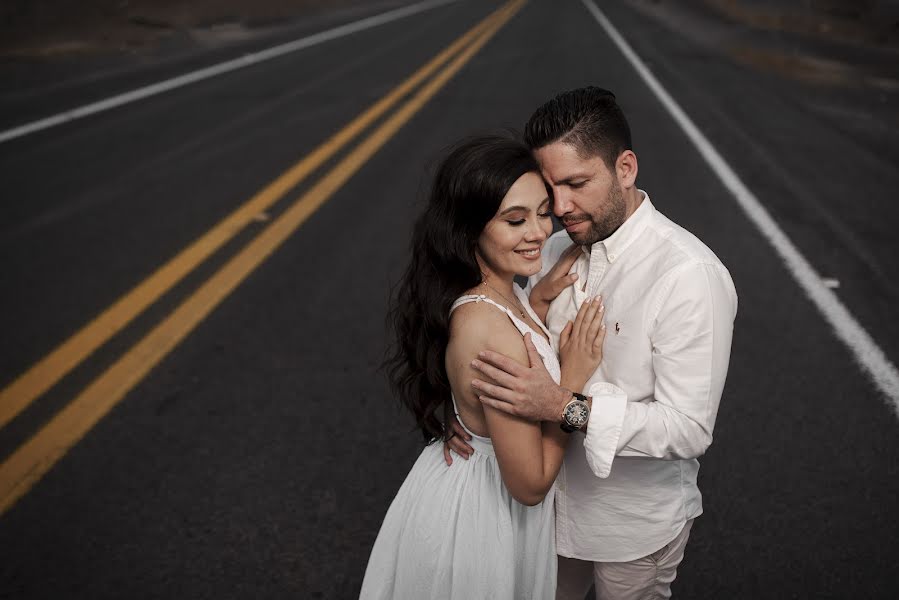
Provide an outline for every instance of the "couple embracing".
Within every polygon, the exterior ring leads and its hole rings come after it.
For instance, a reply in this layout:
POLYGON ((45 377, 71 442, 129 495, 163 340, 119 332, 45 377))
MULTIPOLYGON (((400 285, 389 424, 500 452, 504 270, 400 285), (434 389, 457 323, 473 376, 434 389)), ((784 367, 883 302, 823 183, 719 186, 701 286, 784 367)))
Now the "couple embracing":
POLYGON ((362 599, 583 599, 593 583, 599 599, 668 598, 694 520, 702 511, 697 458, 708 449, 727 372, 737 297, 728 271, 703 242, 659 213, 646 193, 635 186, 638 168, 626 119, 611 92, 590 86, 560 94, 538 109, 525 125, 524 142, 491 136, 468 139, 455 146, 438 169, 427 206, 414 228, 411 261, 396 292, 391 315, 395 338, 386 366, 395 392, 414 415, 427 443, 389 508, 369 560, 361 592, 362 599), (566 229, 551 236, 553 212, 566 229), (529 278, 524 290, 513 282, 515 275, 529 278))

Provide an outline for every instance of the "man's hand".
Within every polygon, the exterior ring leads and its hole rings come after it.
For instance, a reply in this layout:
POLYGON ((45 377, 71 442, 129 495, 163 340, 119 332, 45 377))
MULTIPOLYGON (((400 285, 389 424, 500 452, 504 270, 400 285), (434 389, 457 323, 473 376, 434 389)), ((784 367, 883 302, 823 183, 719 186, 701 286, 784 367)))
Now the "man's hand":
POLYGON ((525 367, 504 355, 489 351, 479 353, 480 360, 472 361, 472 367, 497 383, 494 385, 478 379, 472 380, 472 385, 482 403, 502 411, 528 420, 560 422, 563 408, 571 399, 572 393, 556 384, 544 366, 541 358, 528 333, 524 337, 529 359, 530 367, 525 367))
POLYGON ((567 287, 573 284, 578 278, 578 274, 569 272, 574 263, 582 252, 581 246, 574 244, 562 254, 557 262, 533 288, 530 294, 529 299, 531 306, 540 319, 545 323, 550 303, 567 287))
POLYGON ((446 429, 449 433, 449 437, 444 442, 443 450, 445 461, 447 466, 451 466, 453 461, 450 452, 452 450, 465 459, 468 460, 473 452, 473 448, 466 442, 471 440, 471 436, 466 432, 454 414, 451 414, 446 416, 446 429))

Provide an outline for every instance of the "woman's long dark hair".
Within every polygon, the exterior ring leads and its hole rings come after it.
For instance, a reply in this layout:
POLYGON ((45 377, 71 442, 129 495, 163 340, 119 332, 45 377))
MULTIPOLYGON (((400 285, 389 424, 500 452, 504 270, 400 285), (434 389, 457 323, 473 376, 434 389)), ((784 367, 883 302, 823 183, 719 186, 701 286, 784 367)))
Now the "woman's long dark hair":
POLYGON ((445 430, 437 409, 451 404, 451 392, 444 361, 449 337, 450 306, 461 294, 481 283, 482 275, 476 257, 477 242, 486 224, 494 217, 502 200, 515 181, 525 173, 538 170, 538 166, 527 147, 515 139, 501 136, 478 136, 461 141, 453 147, 438 168, 426 208, 415 224, 411 243, 410 262, 394 292, 388 317, 393 339, 384 366, 393 391, 404 406, 413 413, 426 443, 445 438, 445 430))

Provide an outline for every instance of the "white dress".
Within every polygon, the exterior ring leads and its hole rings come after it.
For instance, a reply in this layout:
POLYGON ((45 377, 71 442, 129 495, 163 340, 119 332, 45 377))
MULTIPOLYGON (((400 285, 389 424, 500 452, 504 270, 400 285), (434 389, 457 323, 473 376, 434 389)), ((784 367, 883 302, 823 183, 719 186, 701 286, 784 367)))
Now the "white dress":
MULTIPOLYGON (((370 556, 360 595, 362 600, 472 600, 485 599, 508 600, 542 600, 555 598, 557 561, 555 549, 554 509, 554 485, 541 504, 529 507, 515 500, 504 485, 491 440, 472 434, 469 444, 475 449, 469 460, 457 459, 449 467, 445 464, 441 442, 432 443, 422 451, 388 510, 370 556)), ((483 296, 463 296, 454 303, 451 310, 467 302, 488 302, 506 313, 522 334, 529 332, 547 369, 558 383, 560 376, 560 366, 555 353, 545 339, 504 307, 483 296)), ((535 322, 540 323, 523 292, 514 286, 517 294, 535 322)))

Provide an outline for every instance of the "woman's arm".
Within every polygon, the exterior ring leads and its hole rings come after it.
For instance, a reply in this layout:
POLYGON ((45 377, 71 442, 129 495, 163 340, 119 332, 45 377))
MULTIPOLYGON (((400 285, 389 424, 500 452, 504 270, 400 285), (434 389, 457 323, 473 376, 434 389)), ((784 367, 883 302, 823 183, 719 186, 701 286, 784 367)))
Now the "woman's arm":
MULTIPOLYGON (((493 443, 503 480, 513 497, 524 505, 536 505, 542 501, 554 482, 560 468, 567 443, 567 434, 554 424, 544 427, 540 422, 528 421, 485 406, 484 412, 488 430, 493 443)), ((510 335, 493 336, 491 346, 502 346, 505 350, 489 349, 503 352, 524 366, 543 368, 542 360, 534 351, 530 357, 519 332, 514 327, 510 335)), ((466 376, 470 379, 477 375, 472 369, 466 376)))
MULTIPOLYGON (((523 419, 484 405, 485 422, 494 446, 504 483, 516 500, 527 505, 535 505, 542 501, 557 476, 569 437, 556 423, 540 423, 523 419)), ((470 357, 474 360, 455 365, 454 375, 461 375, 461 381, 469 381, 478 374, 473 367, 477 353, 485 349, 502 353, 527 368, 546 369, 532 343, 524 343, 521 334, 501 312, 498 319, 488 313, 467 321, 462 330, 453 333, 463 336, 462 346, 454 348, 453 355, 470 357)), ((601 359, 601 339, 596 352, 595 338, 602 332, 600 304, 585 303, 577 318, 566 333, 563 355, 571 366, 563 368, 563 379, 580 390, 601 359)), ((474 389, 470 387, 459 392, 473 401, 474 389)), ((462 386, 453 386, 457 390, 462 386)))

